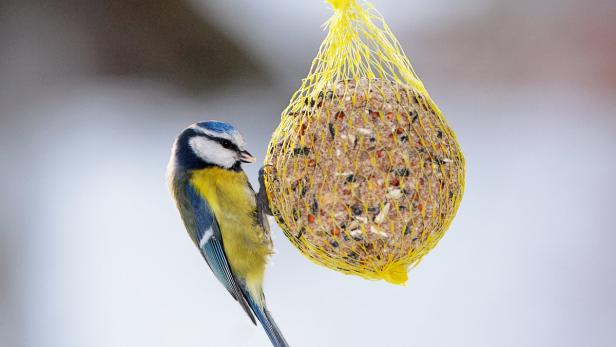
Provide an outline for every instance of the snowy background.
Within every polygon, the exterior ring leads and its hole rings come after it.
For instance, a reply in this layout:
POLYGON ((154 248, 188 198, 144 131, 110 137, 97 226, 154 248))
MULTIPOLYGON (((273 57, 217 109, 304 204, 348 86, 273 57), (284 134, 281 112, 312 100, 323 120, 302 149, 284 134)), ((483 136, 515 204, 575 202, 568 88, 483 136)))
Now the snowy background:
MULTIPOLYGON (((252 325, 239 306, 216 281, 187 236, 165 186, 165 168, 174 136, 184 127, 199 120, 220 119, 235 124, 246 136, 251 151, 261 159, 283 108, 305 73, 324 35, 320 27, 331 12, 322 0, 178 0, 153 2, 76 0, 0 0, 0 304, 0 347, 269 346, 265 333, 252 325)), ((295 250, 277 227, 273 228, 277 252, 267 274, 266 293, 271 311, 292 346, 473 346, 581 346, 608 347, 616 345, 616 229, 613 223, 616 185, 616 1, 549 0, 541 1, 468 0, 373 0, 399 38, 421 78, 455 130, 467 159, 467 190, 458 215, 446 237, 411 274, 407 288, 345 276, 312 264, 295 250)), ((245 167, 255 184, 258 166, 245 167)))

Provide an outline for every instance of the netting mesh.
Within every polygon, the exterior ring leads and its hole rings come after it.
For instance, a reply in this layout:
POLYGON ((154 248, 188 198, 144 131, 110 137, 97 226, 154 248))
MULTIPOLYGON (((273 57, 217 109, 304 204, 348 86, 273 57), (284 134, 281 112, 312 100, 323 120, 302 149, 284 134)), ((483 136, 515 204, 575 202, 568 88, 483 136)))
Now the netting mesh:
POLYGON ((337 11, 327 23, 329 30, 309 73, 283 113, 281 123, 272 137, 265 162, 265 183, 274 216, 288 238, 308 258, 331 269, 372 279, 383 279, 396 284, 406 283, 408 267, 416 265, 444 234, 455 215, 464 190, 464 159, 454 134, 411 67, 398 42, 378 12, 369 4, 360 5, 354 0, 328 0, 337 11))

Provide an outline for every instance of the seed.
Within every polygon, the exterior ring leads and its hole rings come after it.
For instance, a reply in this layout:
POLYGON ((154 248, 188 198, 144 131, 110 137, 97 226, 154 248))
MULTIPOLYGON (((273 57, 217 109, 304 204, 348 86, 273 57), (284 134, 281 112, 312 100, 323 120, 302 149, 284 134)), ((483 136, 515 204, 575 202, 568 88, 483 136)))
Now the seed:
POLYGON ((375 206, 373 207, 369 207, 368 210, 369 213, 374 214, 378 213, 380 211, 380 207, 379 206, 375 206))
POLYGON ((382 224, 387 216, 389 212, 391 205, 390 203, 387 203, 383 208, 379 214, 375 217, 374 222, 377 224, 382 224))
POLYGON ((404 230, 403 234, 405 235, 409 235, 411 232, 411 226, 408 224, 404 226, 404 230))
POLYGON ((410 174, 410 170, 406 168, 399 168, 395 170, 395 174, 398 176, 403 177, 408 177, 410 174))
POLYGON ((358 133, 362 135, 372 135, 373 133, 373 131, 369 129, 365 128, 358 128, 358 133))
POLYGON ((371 117, 372 121, 374 121, 378 120, 380 116, 378 112, 373 111, 369 111, 369 113, 371 117))
POLYGON ((299 211, 297 209, 293 209, 292 214, 294 221, 298 221, 300 216, 299 215, 299 211))
POLYGON ((298 239, 302 237, 305 231, 305 228, 302 227, 296 236, 297 239, 298 237, 298 239))
POLYGON ((361 216, 356 216, 355 219, 360 222, 364 224, 368 223, 368 221, 367 217, 361 216))
POLYGON ((349 143, 353 145, 353 148, 355 148, 357 144, 357 139, 355 135, 348 135, 348 137, 349 143))
POLYGON ((370 228, 370 232, 374 234, 376 234, 383 237, 388 237, 389 235, 389 234, 382 231, 378 228, 374 226, 371 226, 370 228))
POLYGON ((303 198, 309 190, 308 186, 303 186, 300 193, 303 198))
POLYGON ((396 200, 400 199, 402 197, 402 193, 401 190, 396 188, 397 189, 390 189, 386 196, 386 197, 391 199, 396 200))
POLYGON ((311 209, 313 214, 317 214, 319 210, 319 205, 317 199, 314 199, 311 205, 311 209))
POLYGON ((335 173, 335 176, 348 176, 353 174, 353 172, 351 171, 348 171, 340 173, 335 173))
POLYGON ((312 224, 315 222, 316 218, 314 215, 310 214, 309 214, 307 218, 309 223, 312 224))
POLYGON ((310 153, 310 149, 307 147, 303 147, 299 148, 299 147, 293 150, 294 155, 306 155, 310 153))
POLYGON ((339 236, 340 234, 340 229, 336 227, 332 230, 332 234, 335 236, 339 236))

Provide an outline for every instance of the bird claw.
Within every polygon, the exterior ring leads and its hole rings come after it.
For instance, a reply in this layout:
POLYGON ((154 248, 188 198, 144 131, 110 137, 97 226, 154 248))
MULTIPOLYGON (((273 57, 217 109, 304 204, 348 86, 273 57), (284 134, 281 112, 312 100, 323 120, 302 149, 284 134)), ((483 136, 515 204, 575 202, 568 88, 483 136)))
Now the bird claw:
POLYGON ((273 216, 270 206, 270 202, 268 198, 265 186, 264 179, 264 166, 259 169, 258 177, 259 185, 259 190, 257 194, 257 203, 260 210, 264 213, 268 215, 273 216))

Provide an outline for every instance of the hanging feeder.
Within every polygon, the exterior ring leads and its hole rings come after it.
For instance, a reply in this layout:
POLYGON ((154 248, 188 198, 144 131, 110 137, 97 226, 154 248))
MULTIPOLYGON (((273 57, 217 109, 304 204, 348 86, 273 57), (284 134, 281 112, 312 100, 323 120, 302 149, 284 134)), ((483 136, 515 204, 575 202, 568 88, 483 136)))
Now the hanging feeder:
POLYGON ((436 246, 454 218, 463 194, 465 171, 464 158, 454 133, 414 72, 395 37, 373 6, 367 3, 361 5, 355 0, 328 0, 336 12, 326 24, 329 30, 309 73, 282 114, 281 123, 273 135, 265 161, 265 183, 272 212, 287 237, 308 258, 319 264, 340 272, 358 275, 368 279, 382 279, 395 284, 405 284, 408 269, 418 263, 427 252, 436 246))

